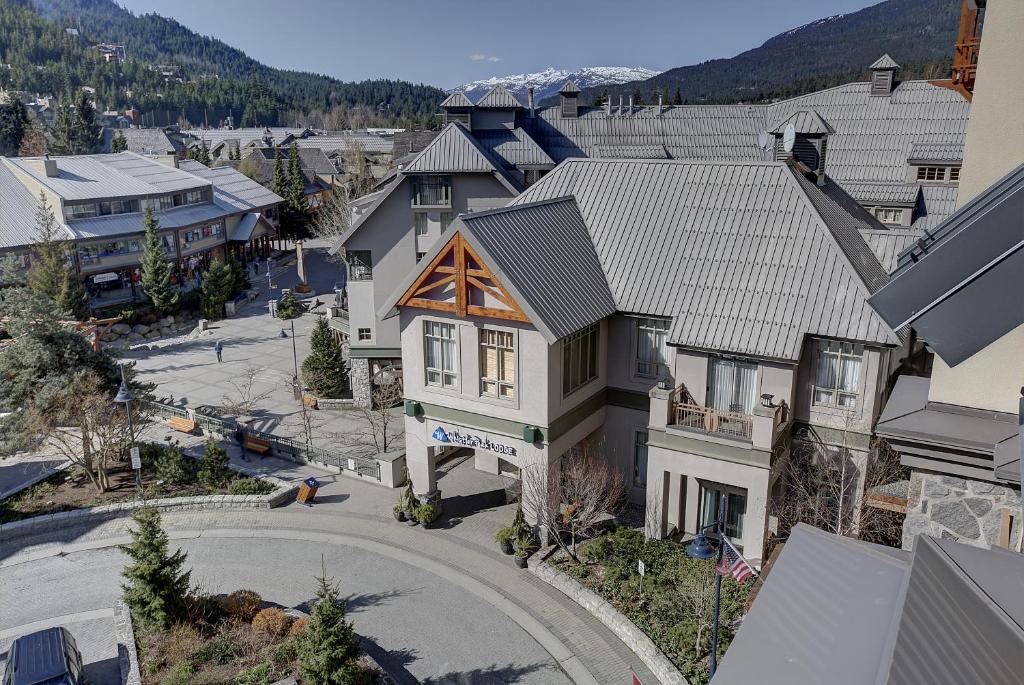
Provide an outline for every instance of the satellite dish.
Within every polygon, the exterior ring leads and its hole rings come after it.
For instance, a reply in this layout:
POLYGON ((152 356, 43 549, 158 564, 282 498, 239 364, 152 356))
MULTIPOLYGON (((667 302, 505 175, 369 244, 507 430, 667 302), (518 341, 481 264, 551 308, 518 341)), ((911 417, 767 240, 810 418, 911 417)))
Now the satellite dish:
POLYGON ((792 152, 795 143, 796 133, 794 125, 790 122, 785 129, 783 139, 783 147, 785 152, 788 153, 792 152))
POLYGON ((757 140, 758 147, 763 150, 767 150, 769 147, 769 135, 767 131, 761 130, 758 135, 757 140))

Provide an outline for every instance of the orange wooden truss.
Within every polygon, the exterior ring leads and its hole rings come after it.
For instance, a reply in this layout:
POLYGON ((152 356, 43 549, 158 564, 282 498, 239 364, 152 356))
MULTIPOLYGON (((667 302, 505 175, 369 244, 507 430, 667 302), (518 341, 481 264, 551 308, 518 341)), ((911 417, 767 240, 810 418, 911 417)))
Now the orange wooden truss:
POLYGON ((398 305, 450 312, 462 317, 469 315, 515 321, 528 322, 526 315, 460 233, 456 233, 427 266, 423 272, 401 297, 398 305))

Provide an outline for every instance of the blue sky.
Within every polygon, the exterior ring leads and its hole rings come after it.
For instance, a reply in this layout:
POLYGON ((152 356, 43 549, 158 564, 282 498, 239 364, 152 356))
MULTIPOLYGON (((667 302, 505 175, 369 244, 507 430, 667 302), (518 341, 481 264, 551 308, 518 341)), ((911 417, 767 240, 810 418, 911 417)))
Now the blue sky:
POLYGON ((388 77, 451 87, 467 81, 497 75, 536 71, 548 66, 572 69, 585 66, 641 66, 664 69, 732 55, 761 44, 767 38, 818 18, 855 11, 879 0, 524 0, 508 2, 489 0, 194 0, 118 0, 136 14, 151 11, 168 16, 201 33, 210 34, 272 66, 324 73, 347 80, 388 77))

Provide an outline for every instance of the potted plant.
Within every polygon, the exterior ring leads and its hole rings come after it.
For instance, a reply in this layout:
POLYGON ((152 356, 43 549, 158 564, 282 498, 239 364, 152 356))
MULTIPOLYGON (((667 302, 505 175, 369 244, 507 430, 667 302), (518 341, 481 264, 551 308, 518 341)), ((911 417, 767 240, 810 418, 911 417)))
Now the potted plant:
POLYGON ((404 510, 405 508, 404 502, 400 501, 393 506, 393 514, 396 521, 401 522, 405 522, 406 519, 404 510))
POLYGON ((495 539, 500 546, 502 552, 507 555, 513 554, 513 546, 514 532, 512 527, 503 527, 496 532, 495 539))
POLYGON ((511 526, 513 539, 525 536, 529 537, 532 533, 532 529, 525 519, 524 513, 521 505, 518 507, 511 526))
POLYGON ((514 559, 516 566, 522 569, 526 568, 528 559, 532 545, 532 539, 528 536, 521 536, 514 539, 513 545, 515 554, 514 559))
POLYGON ((438 505, 430 503, 426 503, 416 509, 416 518, 424 528, 433 528, 433 523, 440 515, 440 509, 438 505))
POLYGON ((405 521, 412 526, 417 525, 418 521, 416 518, 415 513, 419 505, 419 502, 414 493, 411 479, 402 495, 401 503, 403 507, 405 521))

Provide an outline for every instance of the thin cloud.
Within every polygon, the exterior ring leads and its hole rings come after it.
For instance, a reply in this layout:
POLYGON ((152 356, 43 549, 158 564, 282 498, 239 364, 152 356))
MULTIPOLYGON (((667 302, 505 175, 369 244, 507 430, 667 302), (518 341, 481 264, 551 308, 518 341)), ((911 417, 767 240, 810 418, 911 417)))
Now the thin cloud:
POLYGON ((469 56, 469 60, 476 61, 481 61, 498 62, 502 61, 502 58, 498 56, 482 54, 483 53, 474 53, 469 56))

